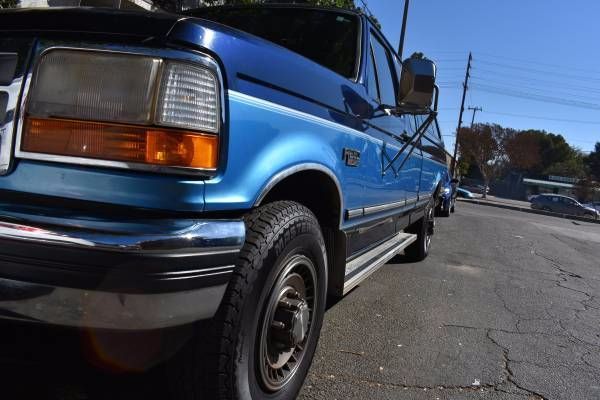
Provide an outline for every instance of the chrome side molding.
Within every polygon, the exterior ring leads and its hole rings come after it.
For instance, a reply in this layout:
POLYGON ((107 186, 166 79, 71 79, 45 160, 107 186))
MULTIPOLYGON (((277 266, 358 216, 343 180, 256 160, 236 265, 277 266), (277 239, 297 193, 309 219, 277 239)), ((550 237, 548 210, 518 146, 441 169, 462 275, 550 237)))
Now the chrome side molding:
POLYGON ((343 296, 351 290, 376 271, 397 254, 411 244, 417 239, 417 235, 406 233, 399 233, 388 240, 365 253, 353 259, 346 264, 346 277, 343 290, 343 296))

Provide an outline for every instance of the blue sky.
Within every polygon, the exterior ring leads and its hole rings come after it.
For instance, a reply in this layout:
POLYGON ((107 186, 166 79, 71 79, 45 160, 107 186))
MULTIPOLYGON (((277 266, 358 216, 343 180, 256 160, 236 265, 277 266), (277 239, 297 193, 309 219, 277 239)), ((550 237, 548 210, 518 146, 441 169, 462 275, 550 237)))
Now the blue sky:
MULTIPOLYGON (((476 122, 492 122, 519 129, 535 128, 562 134, 570 144, 584 151, 592 150, 595 142, 600 140, 600 25, 600 2, 593 0, 528 0, 524 1, 510 0, 411 0, 405 44, 404 57, 418 51, 437 61, 439 69, 437 81, 441 86, 439 122, 444 134, 447 148, 453 147, 461 96, 461 88, 469 50, 473 53, 472 85, 464 105, 482 107, 483 111, 476 114, 476 122), (532 101, 531 96, 545 101, 532 101), (561 103, 576 104, 575 108, 561 103), (501 95, 496 92, 512 95, 501 95)), ((392 44, 398 46, 403 6, 403 0, 365 0, 370 10, 380 20, 385 35, 392 44)), ((465 110, 463 126, 471 121, 471 111, 465 110)), ((356 0, 356 5, 361 5, 361 0, 356 0)))

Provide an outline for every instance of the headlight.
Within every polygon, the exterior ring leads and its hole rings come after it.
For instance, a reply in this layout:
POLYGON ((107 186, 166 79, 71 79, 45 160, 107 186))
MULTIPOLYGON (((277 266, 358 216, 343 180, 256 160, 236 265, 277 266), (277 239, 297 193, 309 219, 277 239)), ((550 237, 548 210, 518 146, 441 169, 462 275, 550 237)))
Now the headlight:
POLYGON ((26 109, 26 116, 21 139, 21 153, 96 159, 119 162, 205 169, 215 169, 217 165, 219 122, 219 84, 215 72, 201 66, 164 60, 159 58, 106 52, 71 50, 52 50, 42 56, 35 72, 26 109))
POLYGON ((443 191, 445 194, 449 194, 450 193, 450 189, 448 188, 444 188, 443 191))

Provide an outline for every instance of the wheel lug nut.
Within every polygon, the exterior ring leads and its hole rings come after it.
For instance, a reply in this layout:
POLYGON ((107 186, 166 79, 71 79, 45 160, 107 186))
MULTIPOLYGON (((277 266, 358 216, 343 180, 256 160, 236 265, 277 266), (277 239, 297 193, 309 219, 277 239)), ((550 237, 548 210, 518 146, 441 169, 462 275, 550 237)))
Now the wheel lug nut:
POLYGON ((272 328, 279 329, 285 329, 285 324, 283 322, 277 321, 273 321, 271 325, 272 328))

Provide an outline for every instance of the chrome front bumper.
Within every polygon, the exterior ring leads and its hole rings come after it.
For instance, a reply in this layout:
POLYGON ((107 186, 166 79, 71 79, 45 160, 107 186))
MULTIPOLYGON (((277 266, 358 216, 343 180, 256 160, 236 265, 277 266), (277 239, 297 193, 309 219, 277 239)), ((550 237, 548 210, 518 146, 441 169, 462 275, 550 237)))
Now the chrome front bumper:
POLYGON ((245 236, 244 222, 239 220, 158 219, 121 221, 81 216, 76 218, 50 217, 48 213, 38 210, 34 213, 3 209, 0 213, 0 318, 74 327, 125 330, 150 330, 180 325, 212 317, 219 306, 245 236))

